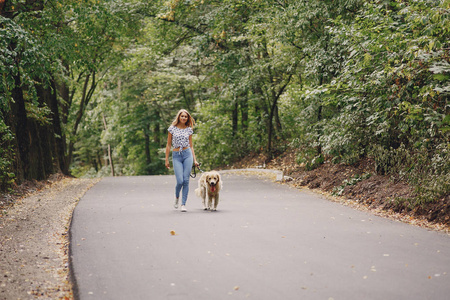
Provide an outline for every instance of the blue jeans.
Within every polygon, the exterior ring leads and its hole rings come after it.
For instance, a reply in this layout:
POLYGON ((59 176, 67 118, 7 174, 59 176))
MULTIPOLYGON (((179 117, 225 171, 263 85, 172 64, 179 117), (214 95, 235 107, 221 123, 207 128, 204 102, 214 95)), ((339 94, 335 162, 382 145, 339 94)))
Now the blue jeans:
POLYGON ((173 166, 177 184, 176 183, 175 194, 176 198, 179 198, 180 192, 182 188, 182 205, 185 205, 186 203, 189 190, 189 184, 190 174, 193 164, 193 159, 192 152, 190 148, 184 150, 176 151, 172 151, 172 158, 173 166))

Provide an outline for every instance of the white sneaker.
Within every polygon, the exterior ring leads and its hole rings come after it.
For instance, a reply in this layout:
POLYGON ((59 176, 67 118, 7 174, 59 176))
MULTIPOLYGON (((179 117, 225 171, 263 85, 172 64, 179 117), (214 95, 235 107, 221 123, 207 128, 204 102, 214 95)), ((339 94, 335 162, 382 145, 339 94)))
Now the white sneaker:
POLYGON ((177 209, 178 207, 179 202, 179 198, 176 198, 174 204, 174 208, 177 209))
POLYGON ((186 212, 187 211, 185 205, 182 205, 181 207, 181 211, 184 212, 186 212))

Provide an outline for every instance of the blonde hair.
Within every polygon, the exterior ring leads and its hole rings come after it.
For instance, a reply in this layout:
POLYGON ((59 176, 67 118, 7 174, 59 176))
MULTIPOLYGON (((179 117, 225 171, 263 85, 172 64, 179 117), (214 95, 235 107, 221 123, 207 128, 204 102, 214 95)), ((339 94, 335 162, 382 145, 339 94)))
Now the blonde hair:
POLYGON ((173 119, 172 125, 174 126, 178 125, 180 116, 182 113, 186 113, 188 115, 188 119, 185 126, 193 128, 195 125, 195 120, 190 114, 187 110, 183 109, 180 109, 177 114, 174 120, 173 119))

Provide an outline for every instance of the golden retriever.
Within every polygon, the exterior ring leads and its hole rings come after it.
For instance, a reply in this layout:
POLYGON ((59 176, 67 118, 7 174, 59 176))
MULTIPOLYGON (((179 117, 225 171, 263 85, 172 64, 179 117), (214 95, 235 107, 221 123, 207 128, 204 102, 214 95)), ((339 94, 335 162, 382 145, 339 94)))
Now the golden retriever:
POLYGON ((222 187, 222 180, 220 174, 216 171, 212 171, 203 173, 198 182, 198 188, 194 191, 198 197, 202 198, 203 208, 205 210, 211 210, 216 211, 219 200, 219 193, 222 187))

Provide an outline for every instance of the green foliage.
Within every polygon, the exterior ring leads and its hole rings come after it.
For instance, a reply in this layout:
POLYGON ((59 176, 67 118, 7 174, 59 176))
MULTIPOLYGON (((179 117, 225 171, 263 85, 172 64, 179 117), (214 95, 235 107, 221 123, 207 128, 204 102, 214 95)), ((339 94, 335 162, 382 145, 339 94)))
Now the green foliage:
POLYGON ((0 108, 6 111, 13 83, 12 76, 20 71, 26 85, 28 110, 39 122, 49 122, 49 112, 33 103, 33 78, 41 76, 43 83, 50 72, 74 95, 61 100, 61 107, 70 106, 65 131, 69 142, 75 143, 73 174, 95 176, 109 174, 106 151, 110 146, 117 175, 163 174, 167 172, 164 166, 164 152, 168 126, 178 109, 187 108, 199 122, 193 138, 198 160, 208 169, 229 164, 250 152, 264 152, 269 156, 291 147, 298 149, 298 163, 310 170, 318 167, 326 160, 336 163, 352 164, 363 158, 375 158, 377 172, 399 180, 405 180, 416 187, 418 205, 448 195, 450 120, 450 44, 449 1, 426 0, 410 1, 363 1, 355 0, 321 1, 316 0, 254 1, 161 0, 142 2, 137 0, 132 2, 115 1, 65 2, 47 6, 35 17, 36 12, 21 12, 15 22, 2 18, 0 46, 14 43, 19 51, 1 46, 0 108), (86 81, 87 92, 85 102, 81 102, 86 81), (19 65, 13 63, 18 56, 21 60, 19 65))
POLYGON ((409 200, 412 206, 424 204, 446 196, 450 191, 449 177, 450 171, 450 164, 449 155, 450 145, 443 143, 438 146, 435 152, 423 147, 413 152, 409 150, 402 144, 399 148, 387 150, 380 146, 375 146, 371 152, 371 156, 375 159, 376 173, 390 176, 395 180, 402 180, 410 183, 415 186, 416 198, 409 200))
POLYGON ((51 120, 50 111, 45 105, 38 102, 36 89, 40 83, 44 85, 49 82, 51 70, 51 60, 48 56, 49 53, 42 46, 37 38, 29 31, 19 17, 15 20, 13 20, 0 16, 0 132, 0 190, 4 191, 11 187, 16 180, 18 172, 17 168, 21 165, 16 156, 17 146, 15 129, 17 124, 12 124, 15 112, 10 110, 16 100, 13 98, 14 92, 20 89, 24 99, 28 119, 37 121, 40 125, 49 124, 51 120))
POLYGON ((413 173, 411 172, 409 181, 413 183, 415 187, 417 196, 413 200, 412 198, 413 205, 423 205, 430 202, 433 202, 437 199, 441 199, 450 193, 450 145, 441 144, 435 153, 427 157, 425 165, 417 165, 413 173))
POLYGON ((297 161, 300 165, 304 165, 306 170, 310 171, 311 170, 317 169, 318 167, 324 163, 324 159, 322 155, 317 153, 315 150, 311 150, 307 152, 300 152, 297 156, 297 161))
POLYGON ((11 91, 16 87, 15 76, 20 76, 25 95, 30 101, 30 105, 37 106, 35 85, 38 78, 45 82, 49 79, 50 65, 50 61, 46 55, 45 49, 42 48, 37 40, 22 26, 9 19, 0 16, 0 77, 0 109, 3 111, 9 111, 9 102, 12 101, 11 96, 11 91))
POLYGON ((391 7, 378 4, 366 3, 355 23, 342 27, 343 39, 353 41, 349 46, 349 59, 340 77, 332 83, 332 88, 340 92, 345 102, 337 118, 351 120, 360 120, 349 127, 353 145, 361 145, 361 151, 371 145, 373 149, 371 154, 375 159, 378 172, 406 180, 417 187, 418 199, 424 197, 429 200, 441 197, 449 192, 448 185, 442 184, 447 178, 442 168, 448 171, 448 167, 434 168, 426 168, 422 166, 431 166, 433 157, 442 157, 441 149, 448 147, 447 117, 449 113, 448 99, 449 95, 445 87, 448 83, 448 44, 449 36, 446 9, 438 1, 418 1, 408 5, 401 3, 396 3, 391 7), (426 191, 430 176, 439 184, 433 185, 434 192, 426 191), (366 143, 358 143, 365 138, 366 143))
POLYGON ((194 144, 197 160, 202 163, 202 169, 207 170, 212 169, 217 166, 223 166, 232 163, 235 159, 239 157, 239 146, 228 142, 232 140, 232 128, 230 120, 225 115, 214 112, 215 106, 210 106, 208 110, 204 109, 203 114, 197 121, 197 125, 195 129, 194 144))
POLYGON ((351 186, 356 184, 361 181, 365 180, 371 177, 371 173, 367 173, 362 175, 357 174, 353 177, 349 179, 345 179, 340 186, 334 188, 332 192, 333 195, 336 196, 340 196, 342 195, 344 191, 346 186, 351 186))
POLYGON ((15 179, 15 175, 12 166, 13 161, 15 156, 12 144, 13 140, 13 135, 10 130, 3 121, 4 120, 0 119, 0 190, 3 191, 9 187, 14 183, 15 179))

